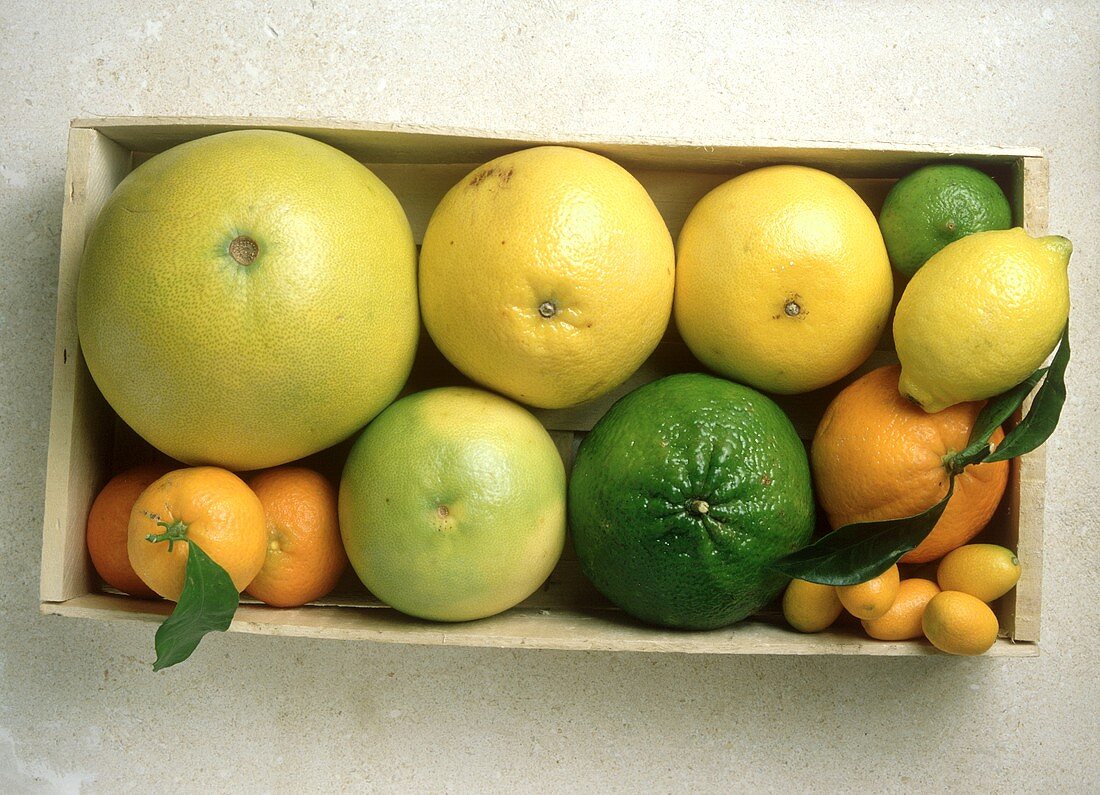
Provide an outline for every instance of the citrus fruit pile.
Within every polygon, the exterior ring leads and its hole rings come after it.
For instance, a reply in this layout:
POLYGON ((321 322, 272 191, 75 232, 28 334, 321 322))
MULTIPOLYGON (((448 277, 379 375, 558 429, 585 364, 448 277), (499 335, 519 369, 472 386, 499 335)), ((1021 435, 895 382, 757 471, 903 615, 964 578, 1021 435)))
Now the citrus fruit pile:
POLYGON ((225 570, 238 592, 244 591, 268 605, 287 607, 299 606, 328 595, 348 565, 339 534, 336 489, 322 474, 301 466, 284 466, 258 472, 244 480, 221 467, 174 467, 160 463, 135 467, 112 477, 94 500, 87 523, 87 544, 96 570, 108 585, 130 595, 179 600, 184 588, 190 544, 197 544, 225 570))
POLYGON ((572 147, 545 146, 511 152, 471 170, 445 194, 429 220, 418 255, 404 210, 389 189, 361 163, 323 143, 284 132, 249 130, 202 137, 152 157, 121 182, 90 231, 78 283, 78 327, 83 355, 97 386, 121 418, 172 462, 151 463, 119 474, 102 489, 87 519, 88 550, 101 579, 117 591, 178 602, 157 636, 158 668, 186 659, 206 631, 228 627, 242 591, 274 607, 296 607, 329 595, 348 566, 383 603, 420 620, 465 621, 489 617, 522 602, 547 580, 567 544, 567 526, 583 572, 606 597, 641 622, 687 630, 716 630, 755 614, 780 595, 788 623, 804 633, 825 630, 846 610, 876 639, 926 639, 948 653, 978 654, 995 641, 999 625, 988 604, 1012 588, 1020 569, 1010 550, 971 542, 991 520, 1005 492, 1011 457, 1044 441, 1058 413, 1041 397, 1065 363, 1033 374, 1063 338, 1068 316, 1068 240, 1013 230, 1006 197, 991 178, 969 167, 930 165, 896 182, 878 218, 847 182, 820 169, 778 164, 737 175, 700 197, 675 241, 644 185, 604 156, 572 147), (819 390, 847 378, 817 425, 808 454, 792 422, 772 397, 819 390), (615 389, 621 396, 582 439, 567 478, 573 434, 554 437, 530 410, 589 410, 615 389), (445 386, 415 392, 406 385, 419 346, 433 344, 459 373, 445 386), (675 345, 686 343, 680 372, 639 386, 627 383, 665 339, 675 345), (889 331, 896 270, 905 283, 891 326, 900 365, 859 371, 889 331), (1028 437, 999 427, 1044 375, 1028 437), (332 448, 317 460, 342 464, 339 488, 302 459, 332 448), (938 584, 909 568, 939 559, 938 584), (814 540, 817 508, 836 532, 814 540))
POLYGON ((871 638, 886 641, 903 641, 925 636, 937 649, 951 654, 970 655, 981 654, 992 646, 998 636, 999 626, 996 615, 988 605, 1008 593, 1016 584, 1020 575, 1020 563, 1010 549, 994 544, 970 544, 955 548, 941 560, 936 571, 936 581, 914 576, 902 579, 897 565, 863 583, 838 588, 794 578, 787 587, 782 602, 783 616, 793 628, 806 633, 820 632, 832 626, 845 610, 860 621, 863 629, 871 638))

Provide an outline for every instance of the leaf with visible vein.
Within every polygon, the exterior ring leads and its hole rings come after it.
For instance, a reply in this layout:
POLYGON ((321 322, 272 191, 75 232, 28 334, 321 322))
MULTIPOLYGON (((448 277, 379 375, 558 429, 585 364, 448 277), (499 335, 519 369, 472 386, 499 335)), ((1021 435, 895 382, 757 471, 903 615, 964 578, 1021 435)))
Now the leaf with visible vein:
POLYGON ((1070 355, 1069 328, 1067 323, 1057 352, 1048 368, 1040 368, 1015 387, 989 400, 977 418, 966 448, 955 455, 951 461, 950 484, 946 495, 940 502, 918 515, 898 519, 852 524, 837 529, 804 548, 781 558, 773 567, 792 577, 829 585, 848 585, 860 583, 879 575, 922 542, 932 530, 945 509, 954 487, 954 477, 969 464, 1006 460, 1030 452, 1046 441, 1056 427, 1066 395, 1064 376, 1070 355), (1016 411, 1039 381, 1043 381, 1027 414, 1015 428, 1008 432, 998 448, 990 455, 988 442, 994 431, 1016 411))
POLYGON ((1047 372, 1047 368, 1041 368, 1033 373, 1024 381, 1007 391, 990 399, 979 413, 969 439, 968 446, 957 454, 951 463, 955 471, 960 472, 970 464, 983 461, 988 453, 989 441, 996 429, 1015 412, 1047 372))
POLYGON ((1056 428, 1066 397, 1065 372, 1070 356, 1069 326, 1067 321, 1059 348, 1046 372, 1046 378, 1036 394, 1028 413, 1015 428, 1010 431, 1000 445, 985 461, 992 462, 1011 459, 1032 451, 1044 443, 1056 428))
POLYGON ((849 524, 831 532, 809 545, 778 560, 773 567, 792 577, 828 585, 853 585, 872 579, 888 569, 907 552, 918 546, 929 534, 944 511, 953 491, 954 482, 951 478, 947 493, 939 502, 917 515, 895 519, 849 524))
POLYGON ((184 586, 179 599, 172 613, 156 632, 155 643, 157 657, 153 667, 155 671, 178 664, 188 658, 208 631, 227 631, 239 602, 239 594, 228 573, 191 540, 189 544, 184 586))

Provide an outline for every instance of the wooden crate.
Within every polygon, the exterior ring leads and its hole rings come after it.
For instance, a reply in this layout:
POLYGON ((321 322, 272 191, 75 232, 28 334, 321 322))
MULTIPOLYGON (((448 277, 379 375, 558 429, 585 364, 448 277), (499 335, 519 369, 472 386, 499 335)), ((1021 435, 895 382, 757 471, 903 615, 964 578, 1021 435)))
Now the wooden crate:
MULTIPOLYGON (((895 179, 919 166, 948 159, 977 165, 998 180, 1011 200, 1016 222, 1033 235, 1046 232, 1047 166, 1039 151, 990 147, 953 151, 933 146, 857 146, 827 142, 751 145, 653 140, 548 140, 470 131, 388 125, 255 119, 116 118, 74 121, 70 132, 59 273, 56 343, 43 536, 41 612, 78 618, 160 620, 172 605, 109 593, 91 569, 84 543, 85 521, 92 498, 111 474, 152 451, 121 423, 99 393, 82 358, 76 330, 76 280, 86 233, 110 193, 134 166, 149 155, 193 138, 233 129, 260 127, 298 132, 336 146, 367 164, 394 191, 406 210, 418 243, 435 205, 447 189, 477 165, 509 151, 543 143, 574 144, 610 157, 631 171, 650 192, 675 237, 692 206, 702 195, 734 174, 772 163, 797 163, 825 169, 847 180, 876 212, 895 179)), ((230 631, 385 642, 472 646, 701 653, 922 655, 936 653, 927 642, 881 642, 869 639, 852 623, 810 637, 787 630, 774 607, 734 627, 708 632, 667 631, 640 625, 612 606, 582 577, 570 546, 545 586, 521 605, 493 618, 461 624, 439 624, 408 618, 372 599, 351 576, 333 595, 314 605, 289 610, 242 603, 230 631)), ((1016 590, 995 604, 1003 633, 989 655, 1030 656, 1038 653, 1045 458, 1042 449, 1013 462, 1007 496, 983 537, 1017 548, 1024 572, 1016 590)), ((580 439, 618 396, 641 383, 672 372, 701 369, 672 329, 653 356, 626 385, 605 397, 578 408, 535 412, 550 430, 568 466, 580 439)), ((856 375, 896 359, 888 333, 868 362, 843 383, 806 395, 778 399, 804 439, 809 439, 827 401, 856 375)), ((463 381, 423 336, 409 389, 463 381)), ((316 462, 338 472, 339 449, 316 462)))

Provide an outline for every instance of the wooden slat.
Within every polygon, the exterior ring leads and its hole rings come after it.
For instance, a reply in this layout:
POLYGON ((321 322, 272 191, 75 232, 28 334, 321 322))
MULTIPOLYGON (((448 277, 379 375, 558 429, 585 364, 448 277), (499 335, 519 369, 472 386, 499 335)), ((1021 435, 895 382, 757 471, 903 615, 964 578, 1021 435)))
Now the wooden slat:
POLYGON ((1015 190, 1012 194, 1014 209, 1014 223, 1021 225, 1028 234, 1035 236, 1046 234, 1049 220, 1049 164, 1045 157, 1039 156, 1021 157, 1014 169, 1015 181, 1015 190))
POLYGON ((95 128, 134 151, 160 151, 187 140, 228 130, 255 127, 286 130, 323 140, 359 158, 375 161, 427 163, 483 162, 515 149, 540 144, 577 145, 610 157, 627 166, 668 170, 725 171, 771 163, 796 163, 828 169, 847 176, 899 176, 922 165, 946 159, 981 162, 986 169, 1008 168, 1018 158, 1041 155, 1036 149, 1018 147, 970 146, 951 148, 933 144, 886 142, 791 141, 771 139, 713 139, 704 141, 659 137, 614 137, 578 135, 552 138, 519 132, 360 122, 337 119, 305 121, 275 118, 173 117, 117 117, 73 120, 73 126, 95 128))
MULTIPOLYGON (((940 654, 927 642, 883 642, 870 639, 853 630, 838 630, 807 636, 771 623, 747 621, 728 628, 706 632, 679 632, 643 626, 616 610, 563 611, 530 608, 514 609, 489 619, 457 624, 433 623, 410 618, 388 608, 365 608, 313 607, 282 609, 248 605, 240 607, 229 631, 238 633, 429 645, 603 651, 668 652, 702 654, 750 654, 924 656, 940 654)), ((161 621, 171 607, 167 605, 95 593, 64 602, 42 604, 43 614, 114 620, 161 621)), ((1038 655, 1038 646, 1001 639, 985 654, 996 657, 1032 657, 1038 655)), ((152 659, 152 631, 150 627, 150 663, 152 659)))
MULTIPOLYGON (((1013 462, 1013 467, 1005 498, 1009 515, 1003 526, 1004 544, 1015 550, 1021 565, 1021 576, 1016 588, 1002 599, 999 613, 1003 630, 1016 640, 1037 642, 1040 637, 1043 532, 1046 477, 1046 447, 1043 446, 1013 462)), ((1021 158, 1015 169, 1014 191, 1011 196, 1015 222, 1021 224, 1030 235, 1041 236, 1047 234, 1049 177, 1048 162, 1043 156, 1021 158)), ((1032 397, 1024 402, 1023 412, 1030 410, 1032 397)), ((1012 421, 1017 422, 1022 411, 1012 421)))
POLYGON ((103 483, 109 458, 105 454, 110 427, 108 411, 85 366, 78 342, 76 320, 76 283, 86 232, 112 191, 130 169, 130 152, 91 129, 72 129, 70 139, 62 222, 50 428, 43 527, 40 593, 42 600, 63 600, 88 591, 90 585, 84 541, 85 519, 96 488, 103 483))

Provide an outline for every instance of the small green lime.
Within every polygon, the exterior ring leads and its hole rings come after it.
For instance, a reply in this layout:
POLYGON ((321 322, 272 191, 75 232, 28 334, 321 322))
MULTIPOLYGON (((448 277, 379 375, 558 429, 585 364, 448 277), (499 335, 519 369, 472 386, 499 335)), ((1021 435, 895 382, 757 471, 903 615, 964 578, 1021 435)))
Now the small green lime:
POLYGON ((581 568, 605 596, 636 618, 659 625, 687 629, 712 629, 733 623, 755 612, 776 596, 789 579, 770 567, 776 559, 805 545, 814 527, 814 508, 806 451, 789 420, 774 402, 753 389, 705 374, 679 374, 647 384, 620 399, 597 424, 578 449, 569 489, 569 517, 581 568))
POLYGON ((1009 229, 1012 225, 1012 214, 1007 198, 993 179, 979 170, 967 166, 942 164, 922 167, 897 182, 886 197, 879 218, 879 224, 891 262, 898 272, 910 277, 934 254, 951 242, 976 232, 1009 229))

